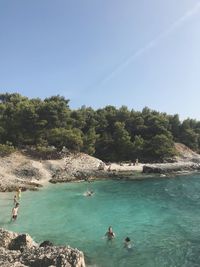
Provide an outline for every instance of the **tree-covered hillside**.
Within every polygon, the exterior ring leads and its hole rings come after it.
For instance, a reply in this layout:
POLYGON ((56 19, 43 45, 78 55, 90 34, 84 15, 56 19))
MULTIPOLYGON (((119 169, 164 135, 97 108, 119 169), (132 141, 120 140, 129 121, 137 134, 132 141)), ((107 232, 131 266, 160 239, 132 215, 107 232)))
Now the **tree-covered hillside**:
POLYGON ((75 110, 70 109, 68 100, 60 96, 54 96, 42 100, 38 98, 32 99, 16 94, 4 94, 0 94, 0 141, 1 147, 12 146, 16 148, 33 147, 45 151, 54 146, 59 151, 64 147, 72 151, 82 151, 106 161, 124 161, 129 160, 134 161, 137 157, 141 161, 162 161, 175 155, 174 142, 181 142, 198 152, 200 151, 200 122, 192 119, 187 119, 181 122, 178 115, 169 115, 152 110, 146 107, 141 112, 130 110, 125 106, 118 108, 111 106, 96 110, 83 106, 82 108, 75 110))

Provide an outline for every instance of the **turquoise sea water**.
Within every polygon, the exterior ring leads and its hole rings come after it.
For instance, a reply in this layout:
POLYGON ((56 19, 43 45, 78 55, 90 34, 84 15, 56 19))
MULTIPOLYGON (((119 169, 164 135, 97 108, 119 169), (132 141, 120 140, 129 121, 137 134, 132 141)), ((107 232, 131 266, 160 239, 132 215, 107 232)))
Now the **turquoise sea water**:
POLYGON ((87 188, 87 183, 78 183, 49 185, 38 192, 23 192, 20 205, 19 216, 16 222, 9 223, 13 200, 13 193, 0 193, 0 226, 14 231, 30 233, 36 241, 50 240, 57 244, 68 244, 81 250, 85 253, 87 266, 116 267, 135 267, 139 266, 150 267, 200 267, 200 174, 195 175, 161 179, 157 178, 140 181, 94 181, 91 186, 95 193, 91 198, 83 195, 87 188), (108 226, 112 226, 116 236, 115 241, 109 242, 103 238, 108 226), (128 236, 135 242, 133 250, 128 250, 123 247, 123 239, 128 236))

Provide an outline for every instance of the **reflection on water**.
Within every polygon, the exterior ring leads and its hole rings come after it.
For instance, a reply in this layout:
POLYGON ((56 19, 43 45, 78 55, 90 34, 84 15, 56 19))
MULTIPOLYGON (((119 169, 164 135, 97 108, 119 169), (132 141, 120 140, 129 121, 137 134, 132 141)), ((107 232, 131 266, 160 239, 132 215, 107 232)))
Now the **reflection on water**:
POLYGON ((200 198, 200 175, 196 175, 173 178, 151 179, 140 181, 98 181, 91 184, 95 193, 91 198, 83 195, 87 188, 87 183, 51 185, 39 192, 26 192, 22 194, 19 212, 19 217, 16 222, 10 223, 10 217, 14 193, 0 193, 0 226, 14 231, 30 233, 38 242, 48 239, 57 244, 69 244, 84 251, 88 266, 109 267, 130 267, 134 266, 161 267, 200 267, 200 218, 199 214, 200 198), (107 242, 104 236, 110 224, 113 228, 117 238, 111 242, 107 242), (123 242, 128 235, 134 243, 134 247, 130 252, 125 248, 123 242))

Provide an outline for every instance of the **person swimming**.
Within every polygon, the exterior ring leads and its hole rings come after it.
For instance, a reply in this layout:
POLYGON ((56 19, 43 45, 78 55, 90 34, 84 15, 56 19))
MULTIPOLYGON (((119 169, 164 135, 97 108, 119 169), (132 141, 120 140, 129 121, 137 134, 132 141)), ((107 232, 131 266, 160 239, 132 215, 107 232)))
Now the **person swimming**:
POLYGON ((126 237, 124 241, 124 248, 131 249, 132 248, 131 239, 128 237, 126 237))
POLYGON ((111 225, 108 229, 108 230, 105 235, 109 241, 110 240, 111 240, 115 238, 115 233, 113 231, 111 225))
POLYGON ((11 220, 15 220, 14 221, 16 220, 18 215, 19 203, 16 203, 15 207, 12 209, 12 216, 11 220))
POLYGON ((91 181, 88 179, 92 179, 92 177, 90 177, 87 179, 88 185, 87 190, 84 194, 84 196, 93 196, 94 194, 94 192, 91 188, 91 181))
POLYGON ((95 193, 91 190, 87 190, 84 194, 84 196, 93 196, 94 194, 95 193))
POLYGON ((95 193, 92 191, 88 191, 87 194, 87 196, 91 196, 95 193))

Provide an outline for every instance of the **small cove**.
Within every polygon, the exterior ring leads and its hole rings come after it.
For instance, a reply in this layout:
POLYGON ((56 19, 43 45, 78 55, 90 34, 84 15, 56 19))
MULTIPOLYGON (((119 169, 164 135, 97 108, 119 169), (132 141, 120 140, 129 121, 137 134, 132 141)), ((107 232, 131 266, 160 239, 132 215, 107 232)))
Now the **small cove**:
POLYGON ((12 206, 14 193, 0 193, 0 226, 10 230, 22 233, 27 232, 38 242, 45 240, 49 240, 59 245, 69 245, 84 251, 87 265, 106 267, 130 267, 134 266, 159 267, 195 267, 200 265, 200 232, 199 228, 200 218, 199 210, 200 202, 200 174, 193 174, 189 176, 180 176, 175 179, 169 178, 161 179, 155 178, 139 181, 106 180, 94 182, 90 185, 95 192, 94 196, 86 198, 83 194, 88 188, 88 183, 76 183, 49 185, 37 192, 23 192, 20 205, 19 216, 16 222, 9 223, 12 206), (110 224, 117 236, 114 241, 107 243, 106 239, 102 239, 110 224), (128 252, 123 246, 123 240, 128 235, 134 242, 134 248, 128 252))

